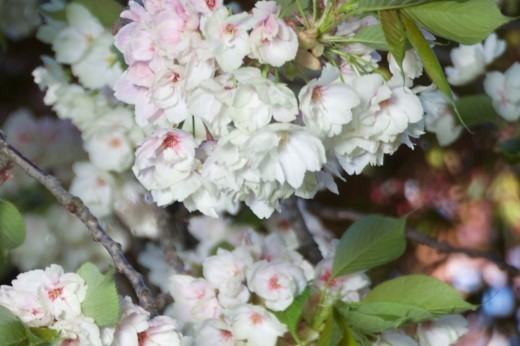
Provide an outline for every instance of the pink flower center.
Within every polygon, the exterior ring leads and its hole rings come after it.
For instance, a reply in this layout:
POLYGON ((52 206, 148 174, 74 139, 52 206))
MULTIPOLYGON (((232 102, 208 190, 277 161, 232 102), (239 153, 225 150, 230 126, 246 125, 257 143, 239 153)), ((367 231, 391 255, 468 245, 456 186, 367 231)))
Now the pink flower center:
POLYGON ((319 102, 321 99, 323 91, 321 86, 318 86, 313 89, 311 98, 313 102, 319 102))
POLYGON ((145 331, 137 334, 138 340, 138 345, 140 346, 144 345, 148 338, 148 335, 146 331, 145 331))
POLYGON ((122 141, 118 138, 114 138, 109 141, 109 146, 115 149, 120 147, 122 145, 122 141))
POLYGON ((224 29, 224 33, 226 34, 230 34, 230 35, 234 36, 234 35, 236 31, 236 26, 232 24, 227 24, 224 29))
POLYGON ((262 324, 265 319, 263 316, 258 313, 254 312, 250 315, 250 320, 253 325, 258 325, 262 324))
POLYGON ((227 330, 220 330, 220 333, 223 340, 231 340, 233 336, 231 332, 227 330))
POLYGON ((269 280, 268 285, 269 289, 272 290, 279 290, 281 287, 278 280, 279 280, 277 276, 274 276, 269 280))
POLYGON ((48 290, 48 296, 51 301, 54 301, 61 296, 62 292, 63 292, 63 288, 53 288, 55 289, 48 290))
POLYGON ((165 149, 175 149, 179 143, 180 141, 178 137, 172 134, 168 134, 164 139, 161 145, 162 148, 165 149))
POLYGON ((206 0, 206 3, 209 9, 212 10, 214 9, 216 5, 216 1, 214 0, 206 0))
POLYGON ((171 79, 173 83, 177 83, 179 81, 180 77, 179 73, 175 72, 173 72, 171 78, 171 79))

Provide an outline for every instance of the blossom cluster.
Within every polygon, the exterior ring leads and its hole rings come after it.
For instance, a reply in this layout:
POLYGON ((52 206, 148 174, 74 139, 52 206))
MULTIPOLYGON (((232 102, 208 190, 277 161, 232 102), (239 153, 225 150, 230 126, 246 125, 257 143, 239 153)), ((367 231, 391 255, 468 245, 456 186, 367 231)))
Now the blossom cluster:
POLYGON ((143 132, 135 123, 131 110, 114 98, 111 88, 122 72, 117 56, 112 47, 114 39, 112 35, 88 9, 77 3, 67 3, 61 0, 55 0, 42 6, 46 22, 38 30, 37 37, 44 42, 50 44, 56 57, 42 56, 44 65, 34 70, 33 74, 35 81, 45 93, 44 101, 62 119, 68 119, 80 130, 83 141, 83 147, 88 154, 88 161, 79 159, 83 156, 77 155, 73 168, 74 178, 70 185, 70 191, 81 198, 93 213, 103 221, 108 228, 117 228, 117 222, 112 222, 115 215, 137 236, 156 237, 158 233, 152 206, 145 202, 145 191, 135 180, 128 171, 133 163, 135 146, 143 139, 143 132))
MULTIPOLYGON (((146 135, 146 139, 139 145, 133 170, 138 179, 161 207, 181 200, 189 210, 198 210, 215 218, 220 211, 235 211, 239 202, 245 202, 259 217, 269 217, 279 206, 280 200, 294 195, 310 199, 322 187, 337 193, 334 177, 339 177, 341 167, 349 174, 359 173, 368 165, 381 165, 385 154, 391 154, 403 143, 413 148, 412 139, 423 133, 423 106, 411 88, 412 80, 422 74, 422 67, 413 51, 406 56, 410 66, 403 81, 399 67, 392 70, 394 77, 388 81, 375 71, 379 57, 373 48, 360 44, 347 45, 337 56, 340 63, 323 65, 320 76, 311 80, 301 88, 284 83, 281 75, 297 61, 300 54, 296 22, 280 18, 280 9, 274 1, 258 1, 250 13, 244 12, 233 14, 219 1, 159 1, 145 0, 142 5, 132 0, 121 17, 131 22, 121 28, 115 38, 116 47, 122 52, 128 67, 114 86, 116 97, 124 102, 134 105, 136 121, 146 135)), ((348 38, 364 27, 377 24, 377 20, 370 16, 363 18, 351 18, 337 26, 336 35, 348 38)))
POLYGON ((44 270, 38 269, 19 274, 12 284, 0 286, 0 306, 7 308, 29 328, 49 328, 59 333, 58 340, 58 345, 124 346, 188 345, 180 332, 178 322, 167 316, 158 316, 151 318, 150 313, 138 306, 133 304, 129 296, 120 300, 121 311, 118 323, 112 327, 100 327, 93 318, 86 316, 82 311, 82 304, 86 297, 88 286, 79 274, 71 273, 65 273, 60 266, 53 264, 44 270))

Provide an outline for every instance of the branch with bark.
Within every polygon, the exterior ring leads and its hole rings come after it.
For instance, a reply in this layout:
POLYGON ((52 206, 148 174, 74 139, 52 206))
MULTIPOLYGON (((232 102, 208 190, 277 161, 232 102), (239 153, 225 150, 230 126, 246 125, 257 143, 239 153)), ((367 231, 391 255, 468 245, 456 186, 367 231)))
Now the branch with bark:
POLYGON ((69 193, 56 178, 42 169, 9 144, 4 133, 0 130, 0 161, 3 165, 0 169, 4 169, 11 164, 15 164, 28 175, 36 180, 55 196, 57 201, 71 213, 75 215, 87 228, 93 239, 103 245, 110 255, 113 261, 116 271, 124 275, 130 282, 142 307, 151 312, 156 312, 156 304, 151 294, 150 290, 147 286, 142 275, 129 263, 124 254, 120 244, 112 239, 104 230, 97 219, 85 205, 80 198, 69 193))
MULTIPOLYGON (((405 237, 419 244, 427 246, 440 252, 449 253, 461 253, 473 258, 483 258, 495 264, 500 268, 512 276, 520 276, 520 269, 509 264, 494 254, 490 252, 461 247, 454 246, 444 241, 440 241, 430 236, 410 228, 405 228, 405 237)), ((329 207, 316 203, 312 203, 312 210, 321 218, 333 221, 354 221, 366 215, 360 212, 352 210, 329 207)))

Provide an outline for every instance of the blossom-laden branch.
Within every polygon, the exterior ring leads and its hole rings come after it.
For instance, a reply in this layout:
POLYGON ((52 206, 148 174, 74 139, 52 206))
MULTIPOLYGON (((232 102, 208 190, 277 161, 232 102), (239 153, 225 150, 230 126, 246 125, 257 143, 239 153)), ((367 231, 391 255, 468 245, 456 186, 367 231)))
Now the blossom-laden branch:
MULTIPOLYGON (((406 238, 441 252, 448 253, 461 253, 473 258, 483 258, 495 264, 500 268, 512 276, 520 276, 520 269, 507 263, 492 253, 485 251, 462 247, 456 247, 444 241, 440 241, 434 238, 410 228, 405 228, 405 234, 406 238)), ((319 216, 325 219, 338 221, 345 220, 355 221, 364 216, 363 213, 351 210, 328 207, 316 203, 312 203, 312 208, 319 216)))
POLYGON ((105 247, 113 260, 116 271, 126 276, 130 282, 142 307, 151 312, 156 310, 154 301, 150 290, 145 283, 144 278, 139 272, 135 270, 125 257, 120 244, 112 239, 101 226, 98 220, 85 205, 81 199, 69 193, 55 177, 43 170, 9 144, 4 133, 0 130, 0 162, 12 162, 28 175, 35 179, 54 195, 57 201, 71 213, 76 215, 79 219, 88 229, 93 239, 105 247))

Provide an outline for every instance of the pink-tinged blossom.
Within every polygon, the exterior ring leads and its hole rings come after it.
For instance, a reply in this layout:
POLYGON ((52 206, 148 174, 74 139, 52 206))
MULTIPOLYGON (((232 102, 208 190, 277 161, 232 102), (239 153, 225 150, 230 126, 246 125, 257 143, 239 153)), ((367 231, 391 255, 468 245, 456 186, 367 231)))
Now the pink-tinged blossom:
POLYGON ((373 346, 398 346, 396 345, 403 346, 420 346, 414 339, 400 331, 396 330, 397 331, 387 331, 382 333, 378 338, 376 342, 371 345, 373 346))
POLYGON ((275 1, 258 1, 253 9, 253 19, 255 26, 252 31, 249 38, 249 45, 251 49, 250 56, 263 64, 268 64, 275 67, 280 67, 288 61, 294 60, 298 49, 298 39, 295 31, 286 23, 282 19, 278 17, 279 9, 275 1))
POLYGON ((243 58, 249 53, 248 36, 247 32, 250 28, 250 18, 248 14, 244 12, 230 16, 227 8, 222 7, 212 13, 208 19, 202 31, 207 41, 209 41, 210 47, 221 69, 225 72, 231 72, 242 66, 243 58))
POLYGON ((263 261, 259 261, 249 268, 247 274, 247 283, 250 290, 265 300, 265 304, 269 309, 277 311, 285 310, 297 296, 301 294, 306 287, 307 283, 303 270, 297 266, 287 261, 275 261, 271 262, 263 261))
POLYGON ((192 92, 189 98, 189 110, 191 114, 198 118, 202 119, 213 135, 221 136, 226 135, 229 131, 229 125, 232 120, 228 115, 228 111, 233 101, 236 88, 236 84, 231 74, 222 74, 217 77, 205 80, 192 92))
POLYGON ((72 182, 69 190, 73 194, 81 198, 90 210, 98 217, 106 216, 111 213, 114 200, 114 195, 115 183, 114 179, 110 174, 95 167, 89 162, 77 162, 73 167, 75 177, 72 182))
POLYGON ((59 321, 52 325, 52 329, 59 331, 62 340, 60 345, 65 346, 80 346, 84 345, 95 346, 102 346, 103 344, 101 337, 99 328, 93 319, 80 315, 73 318, 59 321))
POLYGON ((520 63, 515 63, 504 73, 496 72, 488 72, 484 81, 484 86, 485 92, 493 99, 493 106, 497 113, 507 121, 517 121, 520 117, 520 63))
POLYGON ((246 273, 246 268, 253 264, 253 259, 250 254, 242 249, 236 249, 232 252, 218 248, 217 254, 206 258, 203 262, 203 273, 205 278, 215 287, 219 290, 218 298, 222 306, 228 307, 242 303, 246 303, 249 298, 249 292, 244 284, 246 273))
POLYGON ((170 293, 174 299, 173 310, 173 315, 180 321, 194 323, 201 322, 207 319, 220 317, 221 312, 221 308, 217 300, 215 289, 210 283, 203 279, 198 279, 185 275, 174 275, 170 280, 170 293))
POLYGON ((71 319, 81 314, 81 303, 85 298, 87 288, 83 279, 78 275, 74 273, 64 273, 61 267, 53 264, 44 270, 35 270, 20 274, 12 282, 12 286, 0 286, 0 304, 6 307, 11 311, 30 327, 42 327, 50 324, 55 320, 71 319))
POLYGON ((237 81, 237 88, 234 96, 232 105, 228 110, 227 114, 233 121, 236 127, 247 132, 251 132, 264 127, 271 122, 273 118, 279 122, 290 122, 295 119, 298 112, 296 98, 293 92, 285 85, 281 83, 275 83, 261 75, 261 71, 257 68, 249 67, 245 67, 235 71, 234 75, 237 81))
POLYGON ((333 138, 333 146, 339 163, 348 174, 359 174, 368 165, 381 165, 385 154, 393 154, 403 142, 412 148, 414 146, 408 137, 417 137, 422 134, 424 110, 418 97, 409 89, 398 83, 392 84, 385 82, 380 74, 369 74, 349 81, 361 100, 361 104, 353 109, 353 119, 337 137, 333 138))
POLYGON ((417 328, 417 334, 420 345, 429 346, 448 346, 452 345, 462 336, 468 332, 468 321, 461 315, 446 315, 434 321, 429 321, 421 323, 417 328))
POLYGON ((204 16, 208 17, 215 11, 223 7, 223 0, 190 0, 189 5, 195 12, 199 13, 204 16))
POLYGON ((339 78, 340 74, 338 69, 328 63, 323 69, 319 79, 313 79, 302 88, 299 94, 300 108, 302 112, 304 122, 310 132, 320 136, 330 137, 340 133, 343 125, 349 123, 352 119, 352 109, 360 104, 360 99, 350 85, 346 84, 339 78))
POLYGON ((316 265, 315 272, 315 279, 314 284, 320 291, 328 288, 332 296, 337 297, 343 301, 349 303, 361 301, 363 294, 369 289, 370 281, 368 277, 363 273, 356 273, 344 276, 337 277, 330 281, 333 259, 329 258, 323 260, 316 265))
POLYGON ((133 171, 139 181, 149 190, 154 190, 167 189, 177 183, 187 179, 192 171, 195 158, 195 147, 197 146, 193 138, 189 133, 176 129, 162 129, 156 131, 139 146, 136 152, 136 159, 133 167, 133 171))
POLYGON ((113 336, 113 346, 142 346, 139 342, 139 334, 145 332, 149 327, 148 321, 150 314, 142 308, 136 305, 134 305, 129 297, 125 297, 120 301, 121 311, 121 315, 113 336))
POLYGON ((263 128, 251 134, 247 142, 242 146, 241 150, 244 156, 249 159, 251 165, 260 172, 260 175, 265 182, 276 181, 281 184, 287 183, 292 187, 296 189, 302 186, 306 172, 314 172, 319 171, 326 162, 325 151, 322 142, 316 137, 306 131, 304 127, 291 124, 275 123, 277 124, 270 124, 263 128))
POLYGON ((62 267, 53 264, 45 269, 45 279, 38 289, 38 296, 45 308, 49 311, 59 320, 72 318, 81 314, 81 302, 85 299, 87 287, 83 279, 78 275, 74 273, 64 273, 62 267))
POLYGON ((276 345, 277 340, 287 332, 287 328, 284 324, 280 323, 274 315, 262 307, 248 304, 244 304, 232 310, 228 311, 225 317, 225 321, 231 325, 231 331, 236 340, 243 341, 247 341, 247 345, 254 346, 272 346, 276 345))
POLYGON ((85 149, 89 154, 90 161, 97 167, 103 170, 121 172, 127 170, 133 162, 134 158, 133 146, 121 129, 113 129, 105 128, 95 132, 85 140, 84 145, 85 149))
POLYGON ((139 346, 180 346, 182 343, 182 335, 179 331, 179 326, 177 322, 168 316, 157 316, 148 321, 148 329, 138 334, 139 346))
POLYGON ((195 333, 195 346, 205 346, 209 345, 216 346, 236 346, 236 341, 231 331, 231 327, 221 320, 217 319, 208 319, 198 326, 195 333))

